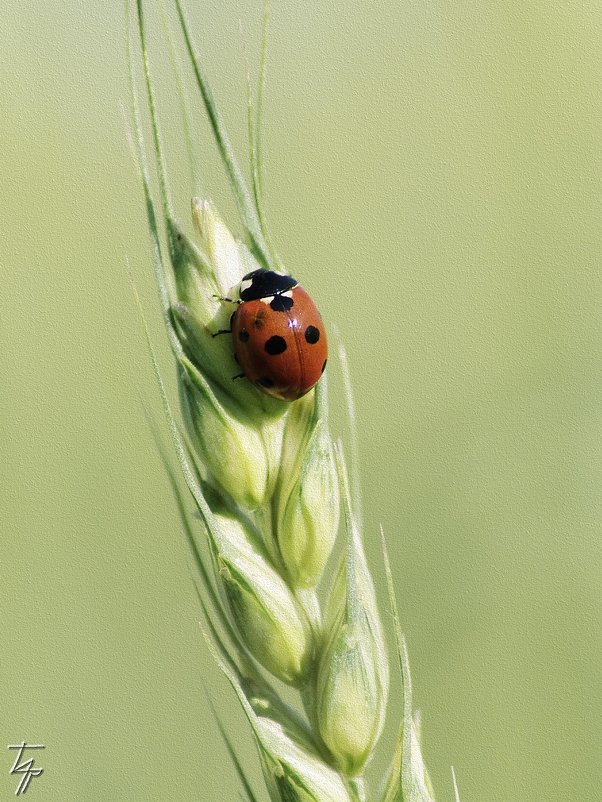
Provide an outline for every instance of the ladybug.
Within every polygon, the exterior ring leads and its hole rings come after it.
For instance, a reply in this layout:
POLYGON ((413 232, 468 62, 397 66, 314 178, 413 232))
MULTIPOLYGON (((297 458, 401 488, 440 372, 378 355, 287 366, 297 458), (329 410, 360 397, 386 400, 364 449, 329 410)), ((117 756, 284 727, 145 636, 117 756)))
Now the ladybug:
POLYGON ((325 328, 317 308, 309 295, 292 276, 266 269, 260 268, 245 275, 236 291, 238 298, 233 299, 238 306, 231 319, 231 330, 236 360, 246 378, 268 395, 285 400, 295 400, 306 394, 319 380, 326 366, 328 350, 325 328))

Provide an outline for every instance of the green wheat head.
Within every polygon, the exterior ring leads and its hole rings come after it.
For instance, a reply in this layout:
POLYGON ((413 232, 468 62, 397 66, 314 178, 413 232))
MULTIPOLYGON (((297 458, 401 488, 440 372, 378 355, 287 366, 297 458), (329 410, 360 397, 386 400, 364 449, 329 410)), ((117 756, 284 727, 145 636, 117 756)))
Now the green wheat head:
MULTIPOLYGON (((376 750, 387 710, 390 668, 382 623, 362 542, 362 524, 355 466, 350 483, 341 445, 331 441, 325 376, 307 396, 291 403, 267 397, 246 381, 232 382, 231 343, 210 334, 227 325, 229 313, 219 300, 247 273, 259 267, 280 268, 267 228, 262 204, 261 126, 268 12, 265 6, 256 108, 249 101, 250 191, 246 186, 199 61, 181 1, 174 0, 184 45, 234 196, 244 230, 244 242, 234 238, 209 201, 192 199, 192 215, 197 235, 195 243, 184 232, 174 217, 164 161, 155 96, 149 63, 143 1, 138 0, 134 14, 127 3, 128 52, 137 156, 144 193, 155 269, 165 325, 177 367, 182 421, 174 418, 153 354, 153 361, 173 442, 197 515, 191 520, 174 471, 163 456, 193 558, 195 586, 205 620, 204 631, 209 649, 238 696, 255 738, 269 798, 274 802, 434 802, 433 791, 421 755, 417 722, 413 716, 408 661, 383 537, 382 541, 395 639, 396 667, 404 696, 390 705, 399 725, 396 747, 380 788, 368 788, 364 773, 376 750), (139 108, 133 53, 133 15, 139 39, 143 78, 150 115, 152 144, 159 180, 160 203, 153 201, 139 108), (282 701, 280 682, 300 691, 297 709, 282 701), (323 577, 327 561, 336 560, 331 584, 323 577)), ((219 725, 248 801, 257 800, 225 730, 219 725)))

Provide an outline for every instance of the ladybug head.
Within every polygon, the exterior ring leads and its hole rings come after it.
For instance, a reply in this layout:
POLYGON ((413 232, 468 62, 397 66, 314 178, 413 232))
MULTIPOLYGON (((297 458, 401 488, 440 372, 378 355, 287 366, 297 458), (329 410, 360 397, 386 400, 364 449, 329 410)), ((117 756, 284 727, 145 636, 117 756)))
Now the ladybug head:
POLYGON ((239 294, 240 300, 245 301, 256 300, 284 293, 297 286, 298 282, 292 276, 262 268, 250 272, 244 276, 239 286, 239 294))

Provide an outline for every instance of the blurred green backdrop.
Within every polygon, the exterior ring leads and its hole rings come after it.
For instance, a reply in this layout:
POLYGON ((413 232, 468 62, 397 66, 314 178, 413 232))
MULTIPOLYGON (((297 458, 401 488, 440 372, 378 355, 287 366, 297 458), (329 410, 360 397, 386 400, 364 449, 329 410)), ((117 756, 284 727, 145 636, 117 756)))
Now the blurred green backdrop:
MULTIPOLYGON (((274 1, 266 103, 267 194, 272 230, 285 262, 317 299, 325 318, 338 326, 349 350, 359 414, 367 546, 378 576, 382 577, 377 534, 381 521, 387 533, 424 731, 425 755, 441 801, 452 800, 449 765, 455 765, 463 802, 595 802, 602 786, 601 568, 601 261, 602 11, 598 2, 362 2, 274 1)), ((127 146, 128 102, 122 1, 3 0, 1 25, 0 164, 2 202, 0 348, 1 691, 0 750, 23 739, 47 745, 40 762, 46 772, 29 790, 31 800, 219 800, 237 798, 237 783, 206 701, 205 690, 218 701, 261 788, 253 744, 237 703, 204 647, 175 508, 142 411, 140 395, 160 420, 157 394, 128 283, 125 258, 136 276, 166 376, 174 378, 154 291, 141 191, 127 146)), ((255 66, 262 9, 258 0, 188 3, 209 76, 240 155, 245 151, 245 58, 255 66)), ((149 8, 174 196, 184 220, 192 193, 211 196, 233 225, 236 221, 204 118, 195 116, 197 180, 190 181, 167 53, 160 50, 161 16, 149 8)), ((14 795, 11 752, 0 761, 0 798, 14 795)), ((331 369, 334 418, 344 418, 336 365, 331 369)))

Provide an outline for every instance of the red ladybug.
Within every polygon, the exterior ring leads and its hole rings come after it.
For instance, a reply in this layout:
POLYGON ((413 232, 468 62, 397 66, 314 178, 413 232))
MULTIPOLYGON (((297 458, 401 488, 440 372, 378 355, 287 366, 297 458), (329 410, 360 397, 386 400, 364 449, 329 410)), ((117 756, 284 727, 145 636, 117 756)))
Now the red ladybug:
POLYGON ((238 307, 232 316, 231 327, 236 359, 245 377, 265 393, 284 400, 295 400, 306 394, 319 380, 326 366, 328 349, 324 324, 312 299, 293 277, 261 268, 246 274, 238 288, 238 307))

